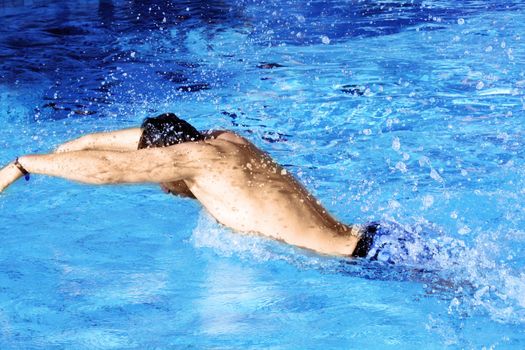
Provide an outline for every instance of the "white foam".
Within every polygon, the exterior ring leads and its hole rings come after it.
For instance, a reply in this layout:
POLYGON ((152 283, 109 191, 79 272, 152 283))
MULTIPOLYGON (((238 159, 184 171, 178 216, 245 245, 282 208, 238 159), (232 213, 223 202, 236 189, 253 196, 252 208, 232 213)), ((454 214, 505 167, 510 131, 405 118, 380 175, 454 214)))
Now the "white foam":
POLYGON ((236 234, 229 229, 217 223, 214 218, 209 215, 206 211, 202 210, 199 216, 197 224, 192 235, 191 240, 195 247, 202 248, 202 247, 211 248, 222 255, 229 256, 245 252, 256 253, 261 253, 264 251, 260 246, 257 237, 252 237, 244 236, 240 234, 236 234))
POLYGON ((333 266, 334 261, 339 261, 339 259, 333 259, 324 257, 286 244, 262 237, 235 232, 221 225, 203 209, 199 215, 197 225, 194 229, 191 236, 190 241, 196 248, 211 248, 218 255, 229 257, 234 256, 243 259, 255 260, 260 262, 271 261, 283 261, 304 268, 324 268, 329 266, 333 266))

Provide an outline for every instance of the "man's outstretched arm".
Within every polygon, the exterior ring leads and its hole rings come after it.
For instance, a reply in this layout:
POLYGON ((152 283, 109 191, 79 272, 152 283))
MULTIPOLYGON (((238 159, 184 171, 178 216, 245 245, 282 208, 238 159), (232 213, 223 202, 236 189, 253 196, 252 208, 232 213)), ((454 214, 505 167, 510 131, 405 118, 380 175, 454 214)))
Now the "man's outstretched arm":
POLYGON ((121 130, 88 134, 67 142, 59 146, 55 151, 59 153, 86 150, 101 150, 124 151, 130 151, 137 150, 142 131, 140 128, 130 128, 121 130))
MULTIPOLYGON (((84 151, 24 156, 19 158, 19 164, 30 173, 53 176, 90 184, 107 184, 151 182, 156 183, 177 181, 192 178, 200 172, 206 158, 206 146, 199 143, 187 143, 164 148, 146 149, 128 152, 106 151, 84 151)), ((21 171, 11 162, 0 171, 0 192, 23 175, 21 171)))

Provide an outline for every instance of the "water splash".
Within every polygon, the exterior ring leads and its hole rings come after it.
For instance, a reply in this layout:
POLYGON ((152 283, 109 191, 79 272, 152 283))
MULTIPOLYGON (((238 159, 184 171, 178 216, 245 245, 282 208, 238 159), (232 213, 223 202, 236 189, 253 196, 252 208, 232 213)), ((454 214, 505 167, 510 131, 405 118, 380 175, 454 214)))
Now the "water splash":
MULTIPOLYGON (((375 280, 420 282, 426 293, 448 301, 448 312, 460 318, 467 317, 477 314, 488 314, 493 320, 504 323, 525 323, 525 275, 496 260, 498 248, 484 237, 480 237, 474 246, 468 247, 464 241, 436 231, 433 225, 399 226, 404 230, 409 230, 414 238, 408 248, 408 255, 398 254, 392 262, 372 261, 365 259, 345 259, 325 257, 276 242, 264 238, 236 233, 220 225, 203 210, 191 237, 191 243, 198 248, 211 248, 215 254, 226 257, 233 257, 261 263, 283 261, 303 269, 312 269, 324 273, 337 274, 375 280)), ((390 240, 398 239, 394 230, 390 240)))

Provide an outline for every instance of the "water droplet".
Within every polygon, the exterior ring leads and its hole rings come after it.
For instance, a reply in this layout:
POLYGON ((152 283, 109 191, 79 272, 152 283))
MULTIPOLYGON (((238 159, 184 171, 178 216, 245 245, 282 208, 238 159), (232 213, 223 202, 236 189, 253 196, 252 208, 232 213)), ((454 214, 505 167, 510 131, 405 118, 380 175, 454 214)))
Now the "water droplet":
POLYGON ((465 226, 460 227, 458 231, 459 234, 464 235, 465 235, 471 232, 471 230, 468 226, 464 225, 465 226))
POLYGON ((425 195, 422 200, 423 205, 425 209, 431 207, 433 205, 434 201, 434 197, 431 195, 425 195))
POLYGON ((481 90, 479 89, 483 89, 484 85, 485 84, 481 81, 479 81, 476 86, 476 89, 481 90))
POLYGON ((421 168, 422 167, 423 167, 427 165, 430 165, 430 159, 427 157, 425 156, 421 156, 423 157, 420 157, 418 161, 421 168))
POLYGON ((401 204, 398 201, 394 200, 390 200, 388 203, 389 208, 393 210, 401 208, 401 204))
POLYGON ((134 58, 135 58, 136 54, 136 52, 132 51, 130 54, 131 57, 134 58))
POLYGON ((398 162, 395 167, 397 169, 403 173, 406 173, 407 172, 407 168, 405 163, 403 162, 398 162))
POLYGON ((283 175, 283 176, 287 174, 287 171, 284 169, 281 170, 281 175, 283 175))
POLYGON ((457 21, 457 22, 459 25, 463 25, 465 22, 466 21, 462 18, 459 18, 457 21))
POLYGON ((438 182, 442 183, 443 181, 443 179, 435 169, 431 169, 430 176, 433 179, 438 182))
POLYGON ((487 286, 485 286, 481 288, 474 293, 474 297, 476 300, 476 301, 480 302, 481 297, 482 297, 489 291, 489 287, 487 286))
POLYGON ((372 130, 370 129, 365 129, 361 132, 363 132, 363 134, 368 136, 372 134, 372 130))
POLYGON ((394 151, 399 151, 401 146, 400 143, 400 141, 398 137, 395 137, 392 142, 392 149, 396 150, 394 151))
POLYGON ((321 35, 321 40, 323 44, 330 44, 330 38, 324 35, 322 37, 321 35))

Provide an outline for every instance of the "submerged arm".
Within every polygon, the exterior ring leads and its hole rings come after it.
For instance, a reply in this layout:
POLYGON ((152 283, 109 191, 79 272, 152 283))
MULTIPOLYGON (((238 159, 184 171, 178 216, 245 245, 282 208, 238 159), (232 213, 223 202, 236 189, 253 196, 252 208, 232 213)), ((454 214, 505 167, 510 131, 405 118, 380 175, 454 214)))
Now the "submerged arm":
MULTIPOLYGON (((193 160, 203 160, 205 153, 204 145, 197 143, 187 143, 164 148, 146 149, 128 152, 102 151, 81 151, 40 155, 31 155, 20 157, 19 162, 29 173, 40 174, 63 178, 84 183, 95 184, 109 184, 151 182, 156 183, 177 181, 192 178, 200 172, 203 162, 193 160)), ((11 163, 0 171, 0 192, 21 176, 21 172, 11 163)))
POLYGON ((60 145, 56 150, 57 153, 87 150, 101 150, 124 151, 130 151, 137 150, 138 145, 142 132, 141 128, 129 128, 131 129, 126 129, 109 132, 92 133, 78 138, 60 145))

